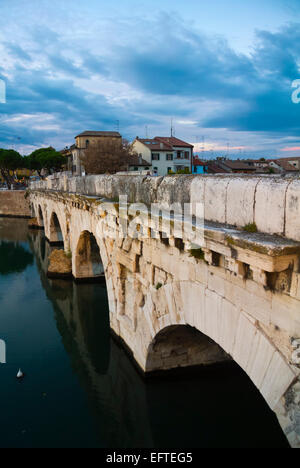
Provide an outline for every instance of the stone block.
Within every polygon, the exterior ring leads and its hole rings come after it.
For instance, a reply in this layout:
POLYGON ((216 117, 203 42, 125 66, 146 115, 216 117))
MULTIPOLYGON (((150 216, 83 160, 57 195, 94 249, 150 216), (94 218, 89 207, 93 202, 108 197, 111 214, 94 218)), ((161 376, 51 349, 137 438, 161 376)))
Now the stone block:
POLYGON ((204 211, 206 220, 222 223, 226 223, 226 215, 227 193, 227 189, 230 179, 226 178, 208 178, 205 182, 205 196, 204 200, 205 204, 205 208, 204 211))
POLYGON ((286 217, 285 234, 287 238, 293 239, 300 242, 300 231, 299 227, 300 213, 300 180, 295 180, 289 184, 286 195, 286 217))
POLYGON ((285 393, 291 384, 295 379, 295 375, 290 367, 279 353, 276 351, 273 355, 272 359, 266 373, 263 381, 259 389, 262 394, 268 403, 271 409, 275 409, 276 406, 281 398, 285 393))
POLYGON ((130 272, 134 273, 138 271, 138 267, 137 256, 134 254, 128 254, 122 250, 118 250, 115 255, 115 261, 126 267, 130 272))
POLYGON ((263 179, 258 183, 255 198, 255 215, 254 220, 259 231, 271 234, 284 234, 285 214, 285 200, 287 188, 289 183, 287 180, 277 179, 263 179))
POLYGON ((227 190, 226 222, 231 225, 241 227, 254 222, 254 209, 255 193, 257 185, 260 179, 256 178, 249 178, 244 177, 240 178, 234 178, 230 179, 227 190))

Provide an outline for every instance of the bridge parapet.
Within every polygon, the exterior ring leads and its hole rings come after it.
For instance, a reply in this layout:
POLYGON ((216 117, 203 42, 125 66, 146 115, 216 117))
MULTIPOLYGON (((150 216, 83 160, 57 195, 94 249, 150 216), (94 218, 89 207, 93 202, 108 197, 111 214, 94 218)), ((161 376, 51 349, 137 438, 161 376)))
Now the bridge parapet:
POLYGON ((281 235, 300 242, 300 231, 299 227, 300 213, 300 180, 295 178, 261 177, 235 175, 221 176, 180 176, 158 177, 104 175, 97 176, 75 177, 53 177, 48 180, 31 183, 31 189, 52 190, 84 195, 103 197, 117 201, 121 195, 127 195, 130 203, 142 202, 147 206, 157 202, 162 208, 169 209, 174 203, 190 203, 191 214, 196 214, 196 205, 200 203, 204 206, 205 220, 242 228, 248 224, 255 223, 259 232, 281 235))

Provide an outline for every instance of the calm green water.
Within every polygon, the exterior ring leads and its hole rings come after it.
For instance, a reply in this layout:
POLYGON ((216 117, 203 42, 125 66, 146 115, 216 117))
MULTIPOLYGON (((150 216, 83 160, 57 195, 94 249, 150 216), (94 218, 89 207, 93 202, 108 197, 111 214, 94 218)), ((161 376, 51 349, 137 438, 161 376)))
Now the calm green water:
POLYGON ((40 233, 28 233, 25 221, 0 219, 0 338, 7 343, 7 364, 0 364, 0 447, 103 447, 112 448, 131 447, 172 448, 211 447, 286 447, 287 443, 275 417, 249 379, 237 366, 204 374, 199 371, 196 375, 144 382, 123 350, 110 337, 107 299, 105 287, 101 285, 76 285, 71 282, 51 281, 46 278, 44 269, 49 247, 40 233), (20 366, 26 374, 26 379, 19 383, 15 377, 20 366))

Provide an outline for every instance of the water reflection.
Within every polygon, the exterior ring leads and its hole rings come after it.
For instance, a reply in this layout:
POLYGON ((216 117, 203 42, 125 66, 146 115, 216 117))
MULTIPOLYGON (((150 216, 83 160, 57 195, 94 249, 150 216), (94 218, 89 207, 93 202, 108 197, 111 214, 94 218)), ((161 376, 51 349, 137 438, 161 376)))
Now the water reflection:
POLYGON ((208 375, 201 373, 190 376, 145 382, 137 372, 129 358, 110 336, 108 306, 105 286, 97 284, 82 285, 60 280, 49 280, 46 275, 47 261, 51 248, 40 231, 30 233, 29 240, 31 247, 35 254, 42 284, 53 305, 58 330, 70 359, 71 365, 87 395, 91 414, 94 418, 99 446, 110 447, 257 447, 286 447, 287 443, 275 416, 268 408, 262 397, 238 366, 233 365, 208 375))
POLYGON ((149 423, 145 386, 143 381, 123 350, 115 343, 110 334, 108 305, 105 285, 97 284, 78 284, 70 281, 50 280, 46 275, 47 259, 52 248, 48 243, 41 244, 42 232, 35 231, 30 234, 29 240, 31 247, 35 253, 42 284, 49 298, 53 303, 57 327, 62 337, 64 346, 69 355, 72 367, 79 379, 88 396, 90 409, 94 417, 98 435, 98 439, 104 447, 154 447, 149 423), (45 249, 45 256, 40 248, 42 244, 45 249))
POLYGON ((0 241, 0 256, 1 260, 0 265, 0 275, 5 275, 13 273, 20 273, 33 263, 33 257, 32 253, 28 252, 23 246, 15 242, 0 241))

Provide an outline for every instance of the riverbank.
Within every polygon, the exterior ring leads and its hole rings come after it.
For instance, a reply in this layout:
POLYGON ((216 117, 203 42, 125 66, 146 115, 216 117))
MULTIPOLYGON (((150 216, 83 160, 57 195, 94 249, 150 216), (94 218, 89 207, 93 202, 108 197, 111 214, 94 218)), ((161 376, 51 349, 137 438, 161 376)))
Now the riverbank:
POLYGON ((6 190, 8 191, 0 191, 0 217, 11 217, 26 218, 30 218, 31 214, 29 205, 29 201, 25 197, 26 191, 12 191, 6 190))

